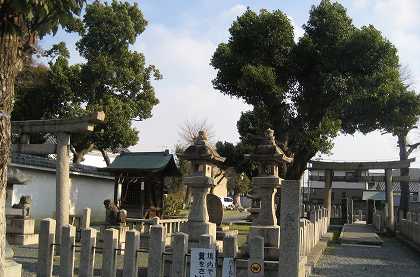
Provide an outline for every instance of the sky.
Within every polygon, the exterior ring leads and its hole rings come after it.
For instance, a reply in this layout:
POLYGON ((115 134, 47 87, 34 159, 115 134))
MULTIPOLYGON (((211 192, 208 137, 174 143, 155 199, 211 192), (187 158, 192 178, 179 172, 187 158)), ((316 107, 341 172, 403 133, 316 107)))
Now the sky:
MULTIPOLYGON (((175 1, 161 0, 137 0, 139 6, 148 22, 145 32, 139 36, 132 49, 144 53, 147 63, 157 66, 164 78, 154 83, 155 91, 160 103, 153 110, 153 117, 144 121, 132 123, 139 131, 139 143, 131 148, 132 151, 161 151, 165 149, 173 150, 175 144, 180 142, 180 128, 188 121, 206 121, 213 131, 216 140, 235 142, 239 141, 236 123, 242 112, 252 108, 239 99, 226 96, 213 89, 211 82, 217 72, 209 64, 212 55, 219 43, 228 41, 229 35, 228 30, 234 20, 248 8, 257 11, 263 8, 269 10, 281 10, 288 15, 294 25, 296 41, 303 33, 302 25, 306 23, 311 6, 320 2, 305 0, 275 0, 242 1, 220 0, 179 0, 175 1)), ((413 89, 420 89, 420 60, 417 53, 420 42, 420 1, 416 0, 339 0, 346 8, 355 25, 360 26, 372 24, 398 48, 401 64, 409 70, 413 89)), ((398 151, 396 139, 388 134, 376 132, 367 135, 357 134, 353 136, 340 135, 335 141, 335 145, 331 155, 321 155, 322 159, 342 161, 361 161, 394 160, 398 159, 398 151)), ((71 63, 82 62, 74 46, 78 36, 60 31, 54 36, 45 37, 41 42, 41 46, 45 48, 60 41, 65 41, 71 52, 71 63)), ((413 131, 408 141, 420 140, 420 132, 413 131)), ((420 160, 413 165, 420 168, 420 160)), ((413 158, 419 154, 414 151, 413 158)))

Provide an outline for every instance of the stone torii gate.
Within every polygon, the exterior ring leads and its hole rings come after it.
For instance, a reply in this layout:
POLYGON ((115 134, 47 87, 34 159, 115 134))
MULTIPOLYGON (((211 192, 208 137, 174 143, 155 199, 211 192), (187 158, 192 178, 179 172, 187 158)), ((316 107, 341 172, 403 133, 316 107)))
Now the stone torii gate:
POLYGON ((77 119, 67 120, 42 120, 12 121, 12 133, 20 135, 20 144, 16 144, 12 145, 12 151, 21 153, 32 154, 57 154, 56 177, 56 243, 60 243, 62 226, 69 223, 69 203, 70 197, 69 174, 69 156, 70 134, 75 133, 81 133, 93 131, 96 123, 104 122, 105 116, 104 112, 95 112, 86 117, 77 119), (39 133, 49 133, 55 135, 57 139, 57 144, 30 144, 30 134, 37 134, 39 133))
POLYGON ((324 194, 324 206, 328 212, 329 218, 331 214, 331 205, 332 183, 334 181, 346 181, 349 177, 341 176, 334 176, 334 171, 352 171, 360 173, 351 177, 351 181, 384 181, 385 185, 387 209, 388 214, 387 221, 387 228, 392 232, 394 232, 395 223, 394 214, 393 189, 392 183, 394 178, 395 181, 410 181, 409 176, 408 178, 403 176, 393 177, 392 174, 393 169, 409 168, 410 164, 415 161, 415 158, 399 161, 364 162, 337 162, 315 161, 310 162, 309 170, 324 170, 324 178, 318 179, 325 181, 324 194), (381 169, 385 170, 385 176, 361 176, 361 171, 369 170, 370 169, 381 169))

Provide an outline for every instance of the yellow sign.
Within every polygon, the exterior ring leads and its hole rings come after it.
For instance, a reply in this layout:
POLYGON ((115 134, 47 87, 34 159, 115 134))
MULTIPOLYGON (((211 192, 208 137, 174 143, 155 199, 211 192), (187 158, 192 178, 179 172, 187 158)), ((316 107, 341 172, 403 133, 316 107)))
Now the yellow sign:
POLYGON ((252 263, 250 266, 250 271, 253 273, 257 273, 261 272, 262 266, 258 263, 252 263))

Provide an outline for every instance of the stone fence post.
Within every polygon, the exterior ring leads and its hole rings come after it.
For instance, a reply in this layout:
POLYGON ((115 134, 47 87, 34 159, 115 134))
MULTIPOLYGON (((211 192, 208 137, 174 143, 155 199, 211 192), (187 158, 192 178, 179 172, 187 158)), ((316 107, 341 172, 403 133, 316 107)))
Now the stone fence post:
POLYGON ((90 227, 91 215, 91 209, 89 208, 84 208, 83 213, 81 225, 81 229, 86 229, 90 227))
POLYGON ((165 243, 165 237, 166 235, 163 226, 159 225, 154 225, 150 227, 149 249, 149 253, 147 273, 147 277, 161 277, 163 270, 163 258, 162 256, 164 251, 165 243))
POLYGON ((60 277, 73 277, 74 275, 75 246, 75 227, 69 224, 67 224, 62 227, 62 232, 60 248, 60 277))
POLYGON ((123 276, 126 277, 137 277, 138 273, 137 264, 137 251, 139 247, 140 243, 140 233, 136 230, 130 230, 126 232, 126 242, 124 254, 124 259, 123 276))
POLYGON ((170 277, 184 277, 186 272, 185 267, 186 259, 186 255, 188 252, 188 235, 184 233, 180 232, 181 233, 176 233, 172 235, 172 264, 171 273, 170 277))
POLYGON ((41 221, 40 226, 39 242, 38 255, 38 264, 37 277, 51 277, 52 275, 53 266, 54 246, 55 239, 56 221, 53 219, 49 218, 41 221))
POLYGON ((249 248, 248 271, 248 277, 264 277, 264 237, 260 236, 254 236, 249 239, 249 248))
POLYGON ((103 249, 102 270, 102 277, 115 277, 116 275, 116 251, 118 243, 118 230, 111 228, 112 229, 107 229, 104 231, 103 238, 103 249))
POLYGON ((81 229, 81 241, 80 260, 79 273, 79 277, 93 277, 94 271, 95 252, 97 232, 95 229, 91 228, 81 229))

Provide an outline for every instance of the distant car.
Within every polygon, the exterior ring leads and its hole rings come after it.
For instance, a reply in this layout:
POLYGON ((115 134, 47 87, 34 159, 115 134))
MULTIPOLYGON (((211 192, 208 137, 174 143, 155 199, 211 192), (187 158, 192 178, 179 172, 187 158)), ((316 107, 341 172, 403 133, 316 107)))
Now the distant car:
POLYGON ((222 197, 220 198, 224 209, 232 209, 234 208, 233 199, 234 198, 228 197, 222 197))

